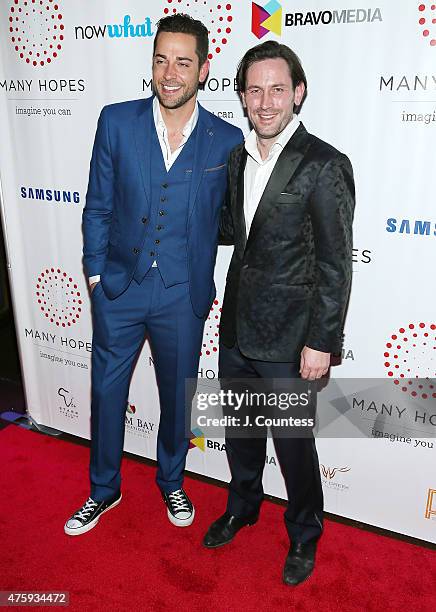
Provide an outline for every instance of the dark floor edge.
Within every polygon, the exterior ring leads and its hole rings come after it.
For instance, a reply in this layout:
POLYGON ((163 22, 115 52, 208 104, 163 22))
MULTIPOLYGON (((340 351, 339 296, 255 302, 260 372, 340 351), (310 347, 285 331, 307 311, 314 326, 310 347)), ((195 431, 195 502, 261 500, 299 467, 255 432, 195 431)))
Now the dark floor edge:
MULTIPOLYGON (((436 544, 410 536, 382 528, 353 519, 327 512, 324 512, 324 516, 329 520, 375 534, 408 543, 414 545, 436 551, 436 544)), ((186 470, 185 474, 192 479, 223 488, 227 489, 228 484, 214 478, 186 470)), ((75 435, 66 433, 63 433, 55 438, 69 442, 90 448, 90 441, 75 435)), ((122 456, 151 467, 156 467, 156 461, 148 458, 142 457, 136 454, 124 451, 122 456)), ((280 498, 265 494, 264 498, 269 501, 277 505, 286 506, 286 501, 280 498)), ((35 432, 41 435, 48 435, 39 431, 35 432)))

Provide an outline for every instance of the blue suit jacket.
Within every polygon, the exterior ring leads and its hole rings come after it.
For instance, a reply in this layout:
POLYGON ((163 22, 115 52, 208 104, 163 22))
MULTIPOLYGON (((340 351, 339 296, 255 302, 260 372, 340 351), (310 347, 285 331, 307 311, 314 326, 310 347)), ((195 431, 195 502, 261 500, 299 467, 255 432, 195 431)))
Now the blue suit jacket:
MULTIPOLYGON (((88 276, 100 274, 103 288, 109 298, 115 298, 125 290, 131 281, 145 239, 146 227, 141 219, 149 216, 151 202, 150 167, 151 131, 154 127, 151 98, 114 104, 104 107, 99 118, 90 167, 89 183, 83 215, 84 265, 88 276)), ((241 130, 220 119, 200 106, 193 169, 189 197, 188 228, 188 263, 191 300, 194 311, 200 317, 206 317, 215 294, 213 275, 217 249, 219 218, 227 187, 227 162, 230 151, 244 139, 241 130)))

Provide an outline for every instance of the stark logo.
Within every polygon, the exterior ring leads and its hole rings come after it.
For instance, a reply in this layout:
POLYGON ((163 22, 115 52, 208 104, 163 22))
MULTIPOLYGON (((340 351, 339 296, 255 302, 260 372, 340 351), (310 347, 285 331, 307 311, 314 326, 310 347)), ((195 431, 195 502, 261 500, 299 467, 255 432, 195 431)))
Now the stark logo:
POLYGON ((331 468, 322 464, 320 465, 322 476, 328 480, 332 480, 338 472, 342 473, 350 471, 352 469, 349 467, 344 467, 340 468, 336 467, 331 468))
POLYGON ((435 26, 436 22, 436 4, 424 4, 419 4, 418 9, 420 16, 419 20, 419 24, 422 28, 422 36, 429 41, 430 46, 436 46, 436 30, 435 26))
POLYGON ((77 323, 82 311, 82 300, 80 291, 78 291, 78 286, 68 274, 60 269, 48 268, 39 274, 36 285, 36 291, 37 301, 41 312, 49 321, 59 327, 69 327, 73 324, 77 323))
POLYGON ((277 0, 270 0, 265 6, 261 6, 253 1, 252 6, 252 33, 259 39, 266 35, 269 31, 281 36, 282 30, 282 8, 277 0))
POLYGON ((399 328, 397 332, 393 333, 386 345, 384 366, 387 370, 387 375, 393 378, 395 384, 399 386, 403 392, 414 398, 433 401, 436 397, 436 368, 434 360, 436 347, 435 324, 412 323, 407 326, 399 328))
POLYGON ((209 60, 213 58, 215 54, 219 54, 223 51, 223 46, 227 45, 229 36, 232 31, 232 25, 233 17, 231 13, 232 5, 228 3, 211 2, 204 0, 176 0, 166 0, 167 7, 164 10, 165 16, 177 13, 189 13, 190 16, 201 21, 208 29, 210 36, 210 51, 208 55, 209 60))
POLYGON ((58 3, 51 0, 15 0, 10 8, 9 29, 15 50, 26 63, 35 66, 43 66, 51 63, 53 59, 57 58, 59 52, 62 48, 64 26, 62 22, 63 17, 58 3))

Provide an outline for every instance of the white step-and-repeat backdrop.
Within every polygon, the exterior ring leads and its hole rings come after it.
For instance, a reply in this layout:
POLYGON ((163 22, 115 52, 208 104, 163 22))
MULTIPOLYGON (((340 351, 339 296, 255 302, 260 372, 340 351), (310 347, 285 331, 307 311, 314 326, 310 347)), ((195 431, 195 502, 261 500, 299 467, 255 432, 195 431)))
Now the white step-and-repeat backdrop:
MULTIPOLYGON (((435 378, 435 313, 434 260, 436 228, 435 206, 436 62, 436 4, 411 0, 347 0, 276 1, 222 0, 126 0, 0 0, 0 163, 3 221, 10 264, 10 274, 29 414, 38 422, 82 437, 89 437, 91 326, 89 295, 81 264, 81 215, 85 197, 90 156, 98 114, 105 103, 150 96, 151 58, 156 21, 167 13, 186 12, 204 21, 211 33, 211 75, 199 98, 207 109, 248 131, 235 88, 235 67, 245 50, 261 41, 276 40, 289 44, 299 55, 307 74, 309 94, 301 116, 306 128, 349 155, 355 170, 357 198, 353 260, 354 277, 342 364, 334 375, 346 378, 378 378, 386 381, 395 376, 435 378)), ((373 425, 384 423, 384 439, 319 439, 318 444, 327 510, 425 540, 436 541, 436 496, 435 445, 431 437, 419 438, 413 428, 401 437, 391 435, 403 414, 387 392, 384 400, 376 402, 363 394, 350 408, 373 425)), ((133 378, 126 415, 126 450, 154 459, 159 412, 155 378, 149 348, 145 345, 133 378)), ((207 380, 217 376, 218 323, 225 276, 232 249, 220 248, 216 271, 218 295, 206 326, 199 376, 207 380)), ((188 458, 189 470, 224 480, 229 479, 223 441, 208 439, 196 428, 188 458)), ((283 479, 271 444, 265 468, 265 491, 285 498, 283 479)), ((429 384, 417 423, 436 427, 435 398, 429 384)))

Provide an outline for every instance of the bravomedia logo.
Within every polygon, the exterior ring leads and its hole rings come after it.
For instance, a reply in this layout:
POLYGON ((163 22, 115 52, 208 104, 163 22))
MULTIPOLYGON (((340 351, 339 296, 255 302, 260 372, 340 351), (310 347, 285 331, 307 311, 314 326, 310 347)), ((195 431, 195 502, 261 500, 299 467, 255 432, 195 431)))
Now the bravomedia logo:
POLYGON ((38 305, 41 312, 46 319, 58 327, 69 327, 77 323, 81 315, 82 309, 82 297, 77 284, 73 278, 59 268, 47 268, 39 274, 36 284, 36 296, 38 305))
POLYGON ((207 2, 204 0, 166 0, 166 6, 164 9, 164 15, 179 13, 187 13, 193 17, 200 20, 205 24, 209 31, 210 49, 208 58, 211 59, 222 52, 228 43, 233 27, 232 3, 224 2, 207 2))
POLYGON ((422 36, 430 46, 436 46, 436 4, 432 2, 433 3, 420 3, 418 6, 419 19, 418 22, 421 27, 421 34, 422 36))
POLYGON ((62 48, 64 37, 64 30, 63 17, 59 0, 15 0, 10 7, 9 20, 9 30, 12 44, 19 57, 28 64, 37 67, 43 66, 50 63, 57 58, 62 48))

